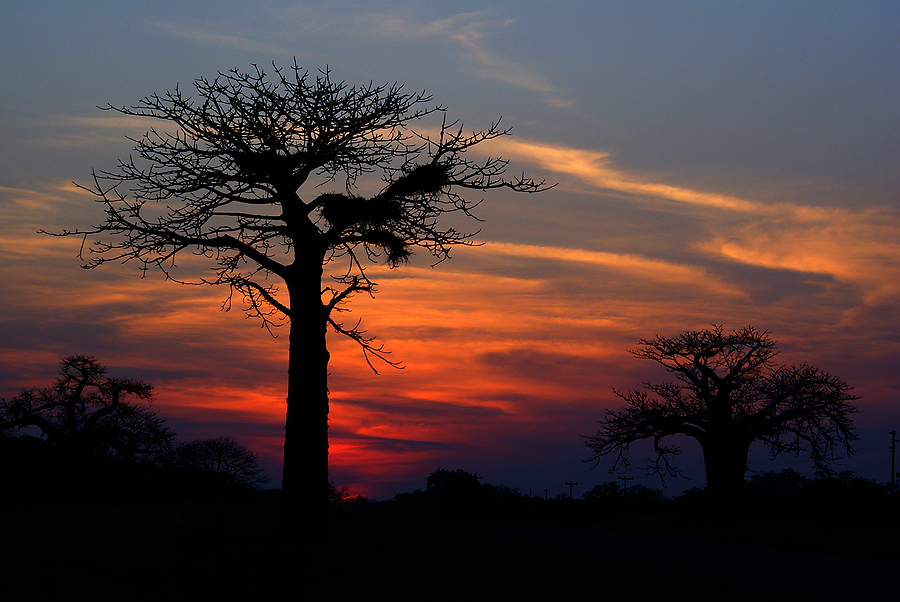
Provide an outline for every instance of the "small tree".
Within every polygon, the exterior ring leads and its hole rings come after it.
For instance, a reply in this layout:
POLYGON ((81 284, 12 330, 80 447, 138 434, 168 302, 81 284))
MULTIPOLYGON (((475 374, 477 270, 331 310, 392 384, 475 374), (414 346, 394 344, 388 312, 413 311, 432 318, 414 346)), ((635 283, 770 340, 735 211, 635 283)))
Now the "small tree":
POLYGON ((150 403, 153 395, 152 386, 141 381, 106 376, 107 370, 94 357, 80 355, 65 357, 60 364, 60 376, 50 388, 24 390, 17 398, 0 400, 0 432, 12 432, 31 426, 38 428, 47 442, 63 449, 67 456, 76 457, 86 454, 121 457, 133 460, 155 460, 168 449, 174 434, 149 407, 132 403, 129 398, 150 403))
POLYGON ((430 105, 431 96, 405 93, 400 85, 349 87, 324 71, 313 79, 295 64, 287 73, 275 67, 272 78, 258 68, 247 74, 234 69, 211 80, 196 79, 197 100, 184 96, 180 89, 144 98, 136 106, 107 109, 160 121, 169 129, 152 129, 135 143, 138 159, 121 162, 116 171, 95 173, 90 191, 105 208, 106 221, 92 229, 64 231, 60 235, 100 236, 90 249, 94 257, 87 267, 122 261, 136 261, 142 270, 159 269, 170 279, 179 280, 173 265, 185 251, 209 258, 216 267, 194 282, 229 286, 226 309, 235 293, 245 301, 247 310, 270 328, 286 318, 290 323, 290 340, 283 490, 322 508, 326 502, 328 477, 328 403, 326 330, 329 326, 359 343, 368 362, 373 356, 388 361, 382 348, 356 324, 348 327, 335 317, 346 300, 356 293, 374 294, 375 286, 364 269, 373 261, 399 266, 420 246, 442 262, 455 245, 472 243, 470 235, 438 221, 449 212, 470 216, 473 205, 463 194, 503 187, 532 193, 548 187, 525 177, 504 179, 507 161, 491 156, 477 163, 466 155, 475 145, 508 134, 495 123, 486 130, 466 134, 462 126, 443 118, 433 134, 412 127, 429 115, 445 115, 444 107, 430 105), (371 174, 381 178, 363 187, 360 179, 371 174))
POLYGON ((482 491, 482 485, 477 473, 470 473, 461 469, 451 470, 439 469, 430 474, 426 483, 426 489, 429 493, 446 498, 463 498, 476 496, 482 491))
POLYGON ((618 499, 624 496, 623 488, 617 483, 613 481, 608 481, 608 482, 594 486, 593 488, 582 495, 582 498, 589 501, 595 501, 615 499, 618 499))
POLYGON ((180 442, 175 445, 174 456, 176 466, 187 471, 195 471, 212 476, 221 484, 253 489, 259 489, 270 480, 260 465, 258 454, 247 448, 231 437, 222 436, 188 442, 180 442))
POLYGON ((649 468, 661 476, 678 474, 668 459, 681 451, 663 441, 672 436, 685 435, 699 441, 703 454, 709 491, 719 493, 732 493, 743 485, 749 450, 753 441, 759 440, 768 445, 772 459, 784 453, 809 452, 815 466, 820 469, 837 460, 837 448, 842 447, 849 454, 853 453, 851 442, 856 440, 851 415, 859 411, 850 403, 858 398, 850 393, 851 387, 835 376, 808 365, 777 366, 774 361, 776 345, 767 332, 748 327, 729 334, 715 324, 712 329, 686 332, 674 337, 657 337, 653 340, 641 339, 633 355, 662 365, 675 376, 675 381, 658 384, 647 382, 644 390, 614 391, 627 405, 622 411, 608 410, 597 433, 585 439, 591 454, 585 461, 596 462, 608 454, 615 457, 613 469, 629 465, 627 454, 633 441, 653 439, 656 455, 649 468))
POLYGON ((349 492, 349 486, 344 485, 340 487, 335 486, 333 483, 329 483, 328 492, 328 500, 331 507, 335 508, 349 504, 356 504, 361 505, 367 503, 368 499, 361 495, 351 495, 349 492))

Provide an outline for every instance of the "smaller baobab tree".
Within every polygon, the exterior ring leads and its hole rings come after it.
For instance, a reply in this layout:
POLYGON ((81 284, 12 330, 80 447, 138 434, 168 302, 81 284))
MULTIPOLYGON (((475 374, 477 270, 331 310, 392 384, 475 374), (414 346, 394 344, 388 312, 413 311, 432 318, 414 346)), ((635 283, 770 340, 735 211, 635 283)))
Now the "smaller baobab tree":
POLYGON ((748 327, 727 334, 721 326, 714 325, 711 329, 685 332, 677 336, 640 340, 638 349, 631 352, 636 358, 650 360, 663 366, 676 377, 674 381, 662 383, 645 382, 644 390, 614 391, 627 404, 623 410, 608 409, 596 433, 586 438, 585 444, 592 451, 586 461, 598 463, 605 455, 615 457, 612 470, 629 466, 628 454, 631 443, 642 440, 653 440, 656 456, 651 460, 650 471, 664 477, 679 474, 669 459, 680 452, 679 448, 666 442, 672 436, 683 435, 696 439, 702 448, 709 492, 721 495, 731 495, 743 486, 750 446, 757 439, 767 445, 772 458, 788 453, 808 452, 816 468, 825 469, 837 460, 839 447, 852 456, 852 441, 856 440, 851 415, 860 411, 851 404, 859 398, 851 394, 851 387, 837 377, 806 364, 782 366, 775 365, 776 345, 767 332, 748 327))
POLYGON ((153 387, 143 381, 107 376, 107 369, 93 356, 76 355, 63 358, 60 363, 59 377, 51 387, 25 390, 18 397, 0 400, 0 433, 11 433, 29 427, 38 428, 47 443, 62 450, 65 456, 74 459, 92 455, 122 458, 137 461, 155 461, 167 452, 174 434, 148 405, 153 398, 153 387))

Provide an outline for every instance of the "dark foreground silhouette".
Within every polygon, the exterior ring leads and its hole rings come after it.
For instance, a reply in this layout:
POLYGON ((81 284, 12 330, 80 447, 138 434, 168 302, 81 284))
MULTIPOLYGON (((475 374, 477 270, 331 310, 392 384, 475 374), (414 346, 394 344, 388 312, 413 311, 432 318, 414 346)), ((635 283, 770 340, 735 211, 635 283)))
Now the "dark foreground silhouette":
POLYGON ((287 521, 278 490, 204 500, 164 500, 4 509, 7 561, 3 565, 4 591, 12 600, 39 590, 46 595, 88 592, 95 599, 255 599, 278 595, 307 600, 380 594, 401 598, 452 599, 463 596, 585 597, 601 599, 730 600, 860 600, 895 593, 900 556, 890 542, 896 541, 898 498, 879 486, 847 476, 812 481, 790 472, 751 481, 742 499, 729 508, 709 504, 700 490, 673 500, 649 495, 619 495, 611 488, 589 500, 547 500, 525 497, 512 490, 460 479, 450 484, 439 479, 429 488, 377 503, 349 497, 317 521, 287 521))

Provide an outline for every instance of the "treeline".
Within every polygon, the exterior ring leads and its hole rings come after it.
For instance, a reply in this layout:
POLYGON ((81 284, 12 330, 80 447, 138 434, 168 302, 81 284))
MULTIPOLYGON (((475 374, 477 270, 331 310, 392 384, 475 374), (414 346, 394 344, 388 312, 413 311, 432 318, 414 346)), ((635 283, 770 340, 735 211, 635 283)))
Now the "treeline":
POLYGON ((383 524, 386 535, 402 529, 428 537, 434 528, 443 533, 463 533, 472 528, 500 534, 505 528, 536 528, 615 531, 682 538, 718 541, 898 561, 897 551, 873 544, 883 534, 896 534, 900 498, 890 486, 857 477, 850 472, 824 473, 809 478, 792 470, 754 474, 736 496, 725 501, 714 493, 697 487, 670 498, 659 490, 628 482, 627 490, 617 481, 601 483, 570 499, 568 494, 549 498, 525 494, 514 488, 483 483, 475 472, 441 470, 430 474, 425 488, 397 495, 392 500, 368 502, 355 498, 344 503, 339 510, 344 517, 369 519, 349 524, 383 524))
POLYGON ((260 489, 269 480, 259 464, 259 456, 231 437, 223 436, 186 442, 175 440, 176 433, 149 407, 153 394, 152 386, 141 381, 110 377, 97 359, 89 356, 69 356, 61 361, 58 379, 50 387, 26 390, 13 399, 0 399, 0 507, 18 507, 86 503, 106 503, 161 499, 187 499, 232 496, 260 489))
POLYGON ((896 512, 900 498, 890 486, 855 476, 852 472, 820 472, 814 477, 807 477, 791 469, 756 474, 746 480, 740 493, 726 502, 702 488, 693 488, 671 498, 662 491, 639 484, 624 485, 616 481, 602 483, 571 499, 567 493, 548 499, 543 495, 528 495, 510 487, 483 483, 477 473, 439 469, 428 477, 425 489, 396 495, 392 500, 368 503, 364 498, 345 496, 344 507, 348 509, 437 518, 482 518, 541 524, 565 524, 608 528, 629 527, 639 523, 649 526, 677 518, 680 524, 687 525, 694 519, 706 522, 731 523, 736 517, 747 522, 800 515, 830 520, 843 519, 864 513, 896 512))
MULTIPOLYGON (((0 440, 0 508, 82 504, 86 503, 101 504, 156 500, 170 500, 205 499, 241 496, 260 487, 227 473, 185 462, 177 453, 141 460, 127 457, 92 454, 74 456, 62 447, 30 435, 16 436, 1 435, 0 440)), ((190 442, 195 448, 230 440, 223 437, 190 442)), ((234 441, 236 453, 254 455, 234 441)), ((266 481, 260 470, 259 483, 266 481)))

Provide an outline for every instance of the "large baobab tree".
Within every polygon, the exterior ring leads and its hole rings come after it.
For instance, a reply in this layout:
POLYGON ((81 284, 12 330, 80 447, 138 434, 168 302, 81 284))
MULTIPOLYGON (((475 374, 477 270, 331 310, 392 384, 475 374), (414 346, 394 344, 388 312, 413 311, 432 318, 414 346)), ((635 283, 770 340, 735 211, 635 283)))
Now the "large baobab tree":
POLYGON ((90 191, 104 207, 106 220, 98 226, 58 233, 89 238, 90 268, 109 262, 134 261, 144 270, 159 269, 170 279, 184 281, 172 267, 182 253, 196 253, 209 259, 214 266, 209 275, 193 281, 229 287, 226 304, 236 294, 269 329, 285 319, 290 324, 287 408, 282 488, 298 503, 325 504, 328 485, 328 405, 326 332, 329 328, 358 342, 367 360, 385 359, 383 350, 356 325, 342 324, 335 314, 354 293, 375 293, 365 268, 378 261, 395 267, 405 262, 416 247, 429 251, 438 262, 447 258, 452 246, 472 243, 471 234, 446 225, 441 218, 451 212, 471 217, 472 202, 466 193, 502 188, 535 193, 547 186, 524 176, 506 179, 507 161, 499 157, 469 158, 472 147, 509 133, 495 122, 486 130, 467 133, 424 93, 408 94, 398 84, 354 87, 333 80, 327 70, 313 76, 295 64, 289 69, 231 71, 195 81, 196 97, 185 96, 180 89, 146 97, 133 106, 105 109, 160 122, 135 142, 136 157, 120 162, 116 170, 95 172, 90 191))

